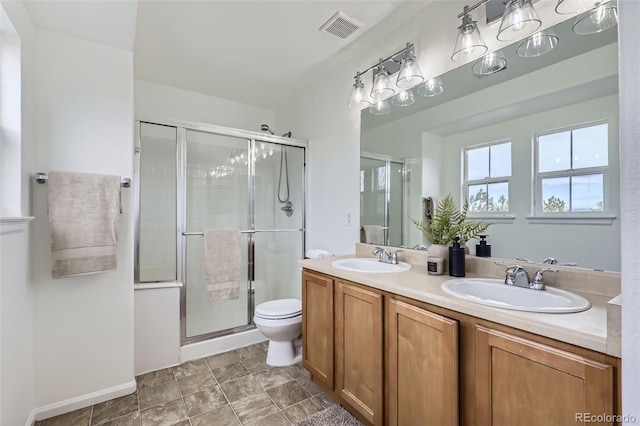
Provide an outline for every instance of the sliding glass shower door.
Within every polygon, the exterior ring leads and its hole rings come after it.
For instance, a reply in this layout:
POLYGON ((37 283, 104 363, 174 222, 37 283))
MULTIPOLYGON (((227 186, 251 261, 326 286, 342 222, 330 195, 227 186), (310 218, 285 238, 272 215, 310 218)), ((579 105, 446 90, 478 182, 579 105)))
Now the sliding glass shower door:
POLYGON ((253 311, 257 303, 278 298, 300 297, 299 290, 300 279, 296 260, 303 256, 303 220, 304 148, 282 145, 254 139, 248 139, 192 130, 186 130, 186 179, 185 260, 185 305, 186 341, 201 336, 225 334, 252 326, 253 311), (241 233, 241 277, 242 284, 238 299, 212 300, 207 294, 204 273, 204 238, 199 234, 208 229, 238 229, 241 233))
POLYGON ((248 159, 250 140, 196 131, 186 130, 186 153, 185 228, 188 232, 184 234, 185 272, 184 280, 186 300, 185 312, 186 338, 247 326, 249 322, 247 307, 249 303, 248 250, 249 233, 241 233, 242 255, 241 284, 238 298, 218 301, 210 299, 207 290, 204 270, 205 258, 203 231, 210 229, 231 229, 248 230, 250 226, 249 193, 249 167, 248 159), (237 157, 238 161, 231 161, 237 157))

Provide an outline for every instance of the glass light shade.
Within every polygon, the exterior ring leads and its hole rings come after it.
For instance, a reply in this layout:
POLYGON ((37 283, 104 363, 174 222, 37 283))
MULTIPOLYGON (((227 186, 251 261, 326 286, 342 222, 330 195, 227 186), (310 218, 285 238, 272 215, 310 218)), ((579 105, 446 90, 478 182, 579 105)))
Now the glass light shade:
POLYGON ((412 58, 403 58, 401 62, 401 66, 399 71, 397 80, 396 85, 400 88, 409 88, 414 86, 424 81, 424 79, 419 68, 419 66, 414 57, 412 58))
POLYGON ((474 63, 472 67, 474 74, 479 75, 489 75, 500 71, 506 67, 507 62, 502 52, 498 51, 499 52, 493 52, 486 55, 481 59, 474 63))
POLYGON ((372 90, 371 93, 371 97, 375 100, 383 99, 392 95, 396 93, 390 80, 388 72, 382 67, 374 77, 372 90))
POLYGON ((358 79, 354 85, 351 94, 350 100, 348 106, 355 109, 362 109, 371 105, 368 99, 368 97, 365 91, 363 83, 358 79))
POLYGON ((440 77, 436 77, 429 80, 423 84, 418 87, 417 91, 419 95, 426 97, 432 97, 436 96, 440 94, 444 91, 444 86, 442 81, 440 77))
POLYGON ((509 0, 506 5, 504 13, 497 36, 497 39, 501 41, 514 41, 533 33, 541 26, 542 22, 529 0, 509 0))
POLYGON ((602 1, 598 2, 597 0, 559 0, 554 10, 559 14, 571 14, 580 13, 595 7, 597 3, 603 4, 608 2, 610 0, 602 1))
POLYGON ((525 58, 537 57, 547 53, 554 49, 557 45, 559 40, 554 31, 550 29, 543 31, 537 32, 526 39, 519 44, 516 51, 519 56, 525 58))
POLYGON ((487 52, 488 49, 475 22, 471 20, 470 22, 459 27, 459 31, 455 47, 451 59, 456 62, 465 63, 482 55, 487 52))
POLYGON ((574 25, 573 29, 576 34, 582 35, 595 34, 604 31, 617 25, 618 21, 618 16, 617 9, 615 2, 607 4, 597 4, 596 8, 587 15, 578 19, 574 25))
POLYGON ((390 108, 388 99, 384 99, 378 101, 368 108, 370 113, 376 115, 384 115, 389 113, 390 112, 390 108))
POLYGON ((410 88, 399 93, 391 98, 391 104, 395 106, 399 106, 401 107, 410 105, 415 102, 415 96, 412 89, 410 88))

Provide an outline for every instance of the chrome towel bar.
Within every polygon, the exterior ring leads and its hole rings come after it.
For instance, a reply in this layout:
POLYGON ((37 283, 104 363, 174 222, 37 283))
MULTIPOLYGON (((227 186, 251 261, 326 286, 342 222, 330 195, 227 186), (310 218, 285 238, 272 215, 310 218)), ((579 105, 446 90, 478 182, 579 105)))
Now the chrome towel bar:
MULTIPOLYGON (((45 173, 40 172, 35 174, 35 179, 37 183, 42 184, 46 183, 48 180, 48 175, 45 173)), ((121 181, 121 186, 127 188, 131 187, 131 179, 129 178, 122 178, 121 181)))

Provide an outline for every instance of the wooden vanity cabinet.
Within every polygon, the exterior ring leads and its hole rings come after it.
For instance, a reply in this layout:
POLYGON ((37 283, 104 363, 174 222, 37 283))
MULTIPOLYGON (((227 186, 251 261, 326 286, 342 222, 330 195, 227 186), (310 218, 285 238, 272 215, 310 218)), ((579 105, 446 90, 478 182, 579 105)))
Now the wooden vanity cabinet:
POLYGON ((329 277, 304 271, 302 277, 302 325, 303 365, 311 374, 315 381, 319 382, 327 388, 333 389, 334 385, 334 280, 329 277))
POLYGON ((560 426, 582 422, 579 413, 589 413, 596 415, 615 413, 614 366, 600 362, 507 333, 476 325, 476 425, 531 425, 560 426))
POLYGON ((333 398, 366 424, 395 426, 488 425, 548 426, 576 424, 576 413, 620 414, 620 359, 436 306, 318 273, 303 270, 303 364, 318 384, 333 398))
POLYGON ((335 281, 335 357, 336 363, 335 378, 335 393, 353 407, 367 421, 373 425, 383 425, 383 371, 383 296, 376 292, 367 290, 343 281, 335 281))
POLYGON ((454 426, 458 424, 458 325, 456 321, 428 311, 399 300, 388 299, 387 306, 388 347, 387 370, 387 378, 388 394, 387 398, 388 416, 388 426, 435 425, 441 426, 448 425, 454 426))

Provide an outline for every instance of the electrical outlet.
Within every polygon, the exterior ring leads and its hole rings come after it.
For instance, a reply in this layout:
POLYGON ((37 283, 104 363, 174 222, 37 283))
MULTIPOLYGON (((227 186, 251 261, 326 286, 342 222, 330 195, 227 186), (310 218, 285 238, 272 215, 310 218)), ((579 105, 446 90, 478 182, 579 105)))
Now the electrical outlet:
POLYGON ((346 226, 353 226, 352 215, 352 213, 351 212, 347 212, 346 215, 346 226))

